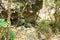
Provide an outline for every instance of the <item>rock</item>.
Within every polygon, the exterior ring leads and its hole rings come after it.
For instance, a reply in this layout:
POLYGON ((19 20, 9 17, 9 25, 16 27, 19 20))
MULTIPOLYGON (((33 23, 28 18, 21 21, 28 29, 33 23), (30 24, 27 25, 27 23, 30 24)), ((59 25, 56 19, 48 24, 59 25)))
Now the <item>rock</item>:
POLYGON ((47 40, 60 40, 60 35, 56 35, 51 37, 47 40))
MULTIPOLYGON (((24 30, 22 30, 20 28, 17 28, 17 31, 16 32, 17 32, 17 34, 15 40, 38 40, 37 30, 35 28, 24 28, 24 30), (19 30, 20 30, 20 31, 19 30)), ((15 29, 16 30, 16 29, 15 29)))

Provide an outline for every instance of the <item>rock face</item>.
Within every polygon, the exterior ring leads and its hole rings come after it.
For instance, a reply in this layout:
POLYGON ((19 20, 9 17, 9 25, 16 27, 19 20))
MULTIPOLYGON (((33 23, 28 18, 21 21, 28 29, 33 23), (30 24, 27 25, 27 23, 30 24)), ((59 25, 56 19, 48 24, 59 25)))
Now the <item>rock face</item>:
POLYGON ((60 35, 56 35, 52 37, 48 40, 60 40, 60 35))
POLYGON ((38 39, 37 30, 34 28, 24 28, 24 30, 19 29, 16 31, 17 33, 15 40, 40 40, 38 39))

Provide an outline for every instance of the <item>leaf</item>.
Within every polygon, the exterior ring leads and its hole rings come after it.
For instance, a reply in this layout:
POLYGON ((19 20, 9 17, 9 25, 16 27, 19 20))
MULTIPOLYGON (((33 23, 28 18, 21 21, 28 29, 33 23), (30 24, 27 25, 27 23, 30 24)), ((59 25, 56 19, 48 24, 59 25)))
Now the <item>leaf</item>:
POLYGON ((14 30, 10 30, 11 35, 10 36, 10 40, 14 40, 14 39, 16 36, 16 32, 14 30))
POLYGON ((6 28, 8 25, 8 23, 6 22, 0 22, 0 26, 4 28, 6 28))
POLYGON ((0 22, 2 22, 6 20, 2 18, 1 19, 0 17, 0 22))
POLYGON ((6 19, 0 18, 0 26, 4 28, 5 28, 9 25, 8 24, 5 20, 6 19))

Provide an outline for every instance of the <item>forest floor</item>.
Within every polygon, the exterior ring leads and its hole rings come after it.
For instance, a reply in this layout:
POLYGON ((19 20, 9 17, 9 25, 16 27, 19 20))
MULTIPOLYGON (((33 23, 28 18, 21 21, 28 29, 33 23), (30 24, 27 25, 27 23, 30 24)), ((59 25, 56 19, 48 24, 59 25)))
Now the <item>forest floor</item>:
POLYGON ((15 30, 17 34, 15 40, 38 40, 37 30, 34 28, 26 28, 22 29, 24 28, 20 29, 22 28, 20 27, 17 28, 13 30, 15 30))
MULTIPOLYGON (((40 34, 40 38, 38 38, 38 32, 35 28, 31 27, 33 28, 23 28, 20 27, 12 29, 15 30, 17 34, 15 40, 46 40, 46 37, 42 34, 40 34)), ((60 35, 55 35, 51 37, 47 40, 60 40, 60 35)), ((48 36, 48 35, 47 34, 47 36, 48 36)))
POLYGON ((60 40, 60 35, 55 35, 51 37, 50 36, 49 40, 60 40))

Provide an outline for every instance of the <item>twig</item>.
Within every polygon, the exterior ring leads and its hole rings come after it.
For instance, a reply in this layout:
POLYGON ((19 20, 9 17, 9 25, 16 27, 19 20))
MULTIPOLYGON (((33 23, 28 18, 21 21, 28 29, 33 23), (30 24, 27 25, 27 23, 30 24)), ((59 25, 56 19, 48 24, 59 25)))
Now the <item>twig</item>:
POLYGON ((12 0, 8 0, 9 4, 8 5, 8 14, 7 12, 8 16, 7 21, 9 24, 7 29, 8 29, 7 39, 5 40, 9 40, 10 38, 10 32, 11 20, 10 22, 11 16, 11 4, 12 0))

